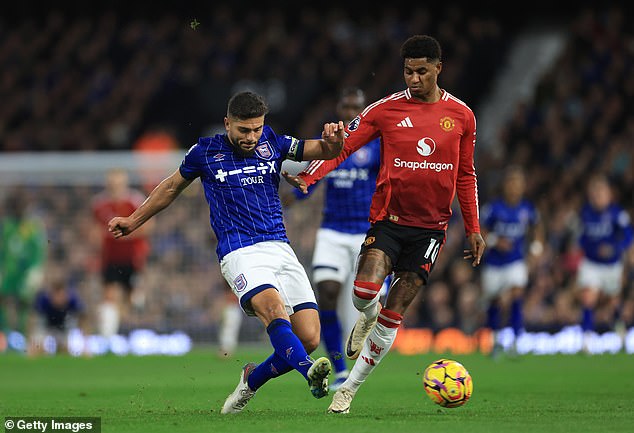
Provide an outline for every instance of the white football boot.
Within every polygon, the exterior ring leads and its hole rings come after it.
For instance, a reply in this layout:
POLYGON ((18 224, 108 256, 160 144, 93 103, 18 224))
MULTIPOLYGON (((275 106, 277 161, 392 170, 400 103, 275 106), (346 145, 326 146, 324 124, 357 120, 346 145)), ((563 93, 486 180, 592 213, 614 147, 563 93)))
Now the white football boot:
POLYGON ((355 393, 351 390, 342 386, 335 393, 332 401, 328 409, 328 413, 340 413, 345 414, 349 413, 351 403, 354 397, 355 393))
POLYGON ((251 398, 255 395, 256 391, 251 390, 248 385, 248 377, 253 370, 258 366, 254 363, 248 363, 243 368, 240 377, 240 381, 235 389, 227 398, 222 408, 221 413, 224 414, 237 413, 242 411, 251 398))

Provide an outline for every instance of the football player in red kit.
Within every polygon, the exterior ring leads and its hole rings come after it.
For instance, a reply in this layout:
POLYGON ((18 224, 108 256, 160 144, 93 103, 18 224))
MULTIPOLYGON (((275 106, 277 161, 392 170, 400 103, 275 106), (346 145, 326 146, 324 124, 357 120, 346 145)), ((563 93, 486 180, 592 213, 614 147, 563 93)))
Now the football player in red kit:
POLYGON ((149 233, 151 226, 147 226, 130 238, 116 239, 104 228, 112 217, 116 215, 130 215, 146 198, 145 193, 131 187, 128 173, 123 169, 115 168, 108 171, 106 177, 105 188, 94 197, 92 204, 92 210, 97 229, 101 236, 101 264, 103 288, 103 298, 97 309, 97 326, 99 334, 108 338, 118 333, 122 317, 129 313, 130 307, 142 308, 144 301, 144 295, 135 284, 138 276, 144 269, 150 249, 149 240, 149 233))
POLYGON ((348 413, 352 399, 362 383, 391 348, 406 309, 425 284, 444 243, 447 225, 452 214, 451 205, 457 193, 469 246, 464 257, 472 260, 473 267, 479 264, 486 245, 480 233, 476 171, 474 165, 476 126, 475 116, 469 106, 438 86, 437 79, 442 69, 441 48, 437 40, 427 35, 417 35, 406 40, 401 48, 407 88, 368 105, 347 127, 344 149, 335 160, 313 161, 299 176, 286 176, 288 181, 303 191, 310 185, 322 178, 352 153, 377 137, 381 138, 381 165, 369 215, 371 224, 360 252, 353 293, 353 303, 361 313, 349 337, 346 350, 348 357, 357 360, 348 378, 336 392, 328 411, 335 413, 348 413), (382 281, 393 271, 393 282, 383 308, 378 301, 382 281))

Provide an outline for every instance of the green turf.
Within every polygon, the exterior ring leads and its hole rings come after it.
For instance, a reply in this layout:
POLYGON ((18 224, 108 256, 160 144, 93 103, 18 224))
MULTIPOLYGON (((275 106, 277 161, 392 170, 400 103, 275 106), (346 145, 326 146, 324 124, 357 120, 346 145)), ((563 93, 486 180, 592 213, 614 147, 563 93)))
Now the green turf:
POLYGON ((267 354, 265 350, 252 349, 238 354, 231 359, 217 360, 212 350, 197 350, 183 357, 125 357, 107 356, 90 359, 61 356, 30 359, 14 354, 0 355, 0 416, 96 416, 102 418, 102 432, 339 432, 343 433, 366 432, 470 432, 634 432, 634 357, 623 354, 594 356, 570 355, 548 356, 530 356, 494 361, 482 355, 456 356, 472 373, 474 388, 472 399, 462 408, 444 409, 434 405, 424 394, 420 372, 439 355, 402 356, 391 352, 358 392, 349 415, 325 414, 331 396, 318 400, 313 399, 300 375, 292 372, 265 385, 242 413, 228 416, 218 413, 224 399, 235 388, 241 366, 247 361, 262 360, 267 354))

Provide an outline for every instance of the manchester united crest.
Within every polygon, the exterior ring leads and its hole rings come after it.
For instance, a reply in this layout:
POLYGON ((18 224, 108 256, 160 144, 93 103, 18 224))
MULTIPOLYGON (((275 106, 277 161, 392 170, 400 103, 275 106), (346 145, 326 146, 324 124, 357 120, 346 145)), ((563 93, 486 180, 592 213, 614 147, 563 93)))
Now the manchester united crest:
POLYGON ((448 116, 446 116, 440 119, 440 126, 445 132, 449 132, 453 130, 455 126, 455 122, 454 119, 448 116))

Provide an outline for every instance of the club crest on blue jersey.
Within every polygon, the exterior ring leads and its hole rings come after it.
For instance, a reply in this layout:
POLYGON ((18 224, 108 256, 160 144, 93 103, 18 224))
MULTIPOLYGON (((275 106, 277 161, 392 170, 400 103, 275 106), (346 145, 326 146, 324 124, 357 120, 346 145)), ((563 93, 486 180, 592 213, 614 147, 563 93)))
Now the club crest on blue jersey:
POLYGON ((247 281, 244 275, 245 274, 241 274, 234 279, 234 284, 237 292, 241 292, 245 289, 247 285, 247 281))
POLYGON ((256 154, 261 158, 267 160, 271 159, 273 155, 273 152, 270 145, 267 140, 266 141, 259 144, 258 144, 255 150, 256 154))

